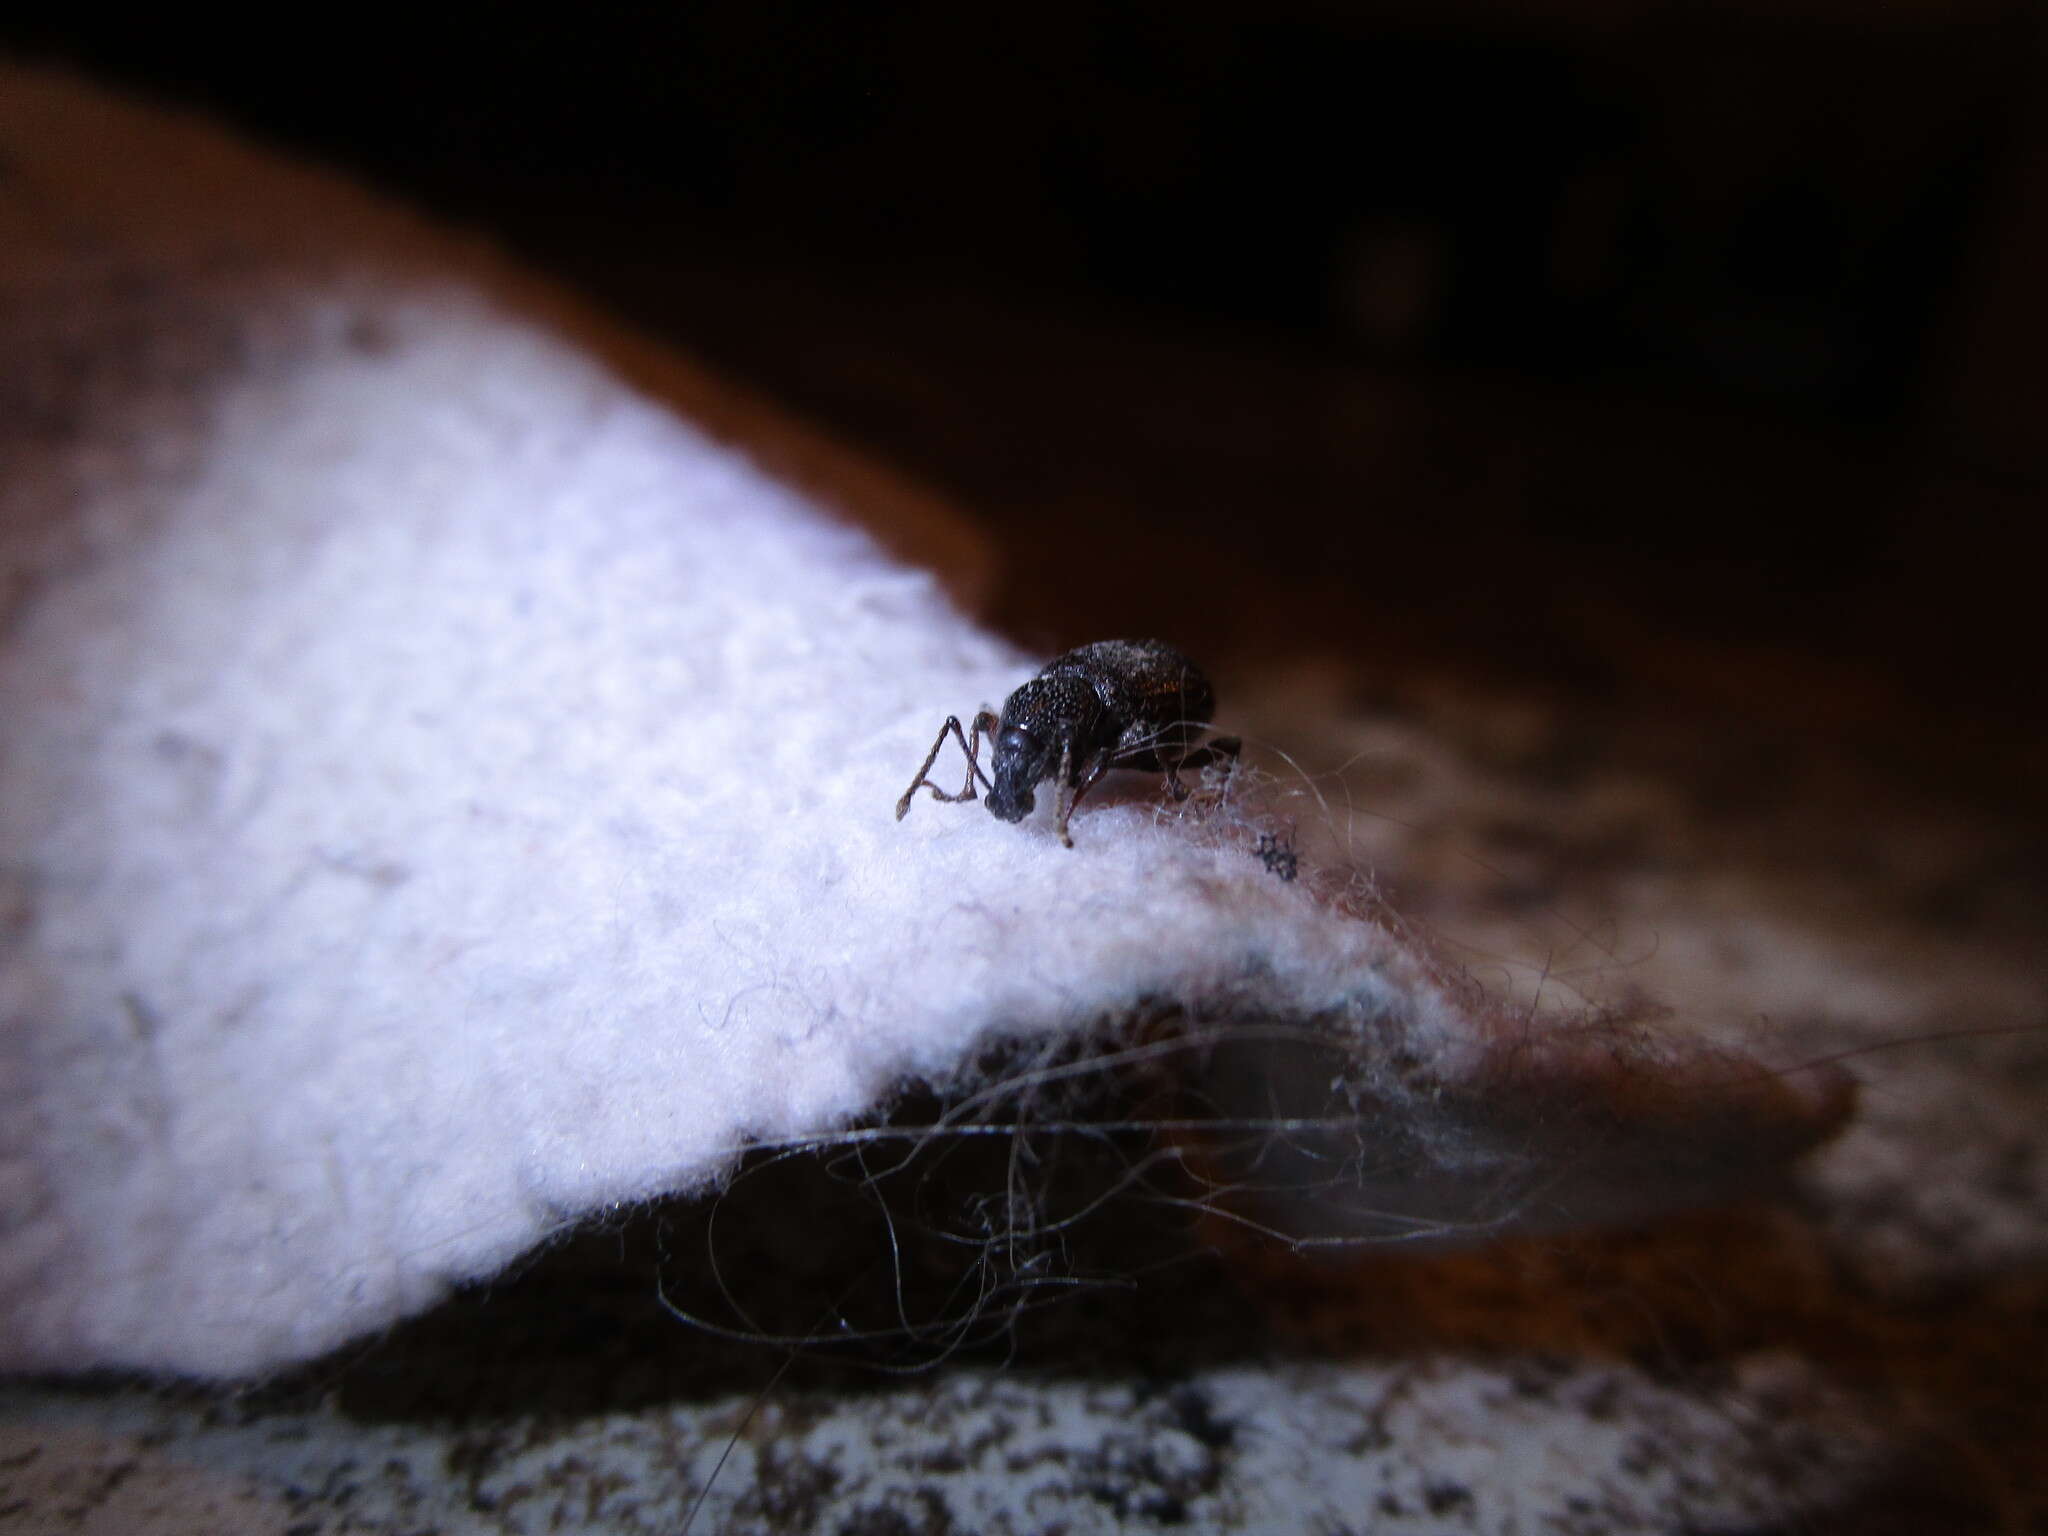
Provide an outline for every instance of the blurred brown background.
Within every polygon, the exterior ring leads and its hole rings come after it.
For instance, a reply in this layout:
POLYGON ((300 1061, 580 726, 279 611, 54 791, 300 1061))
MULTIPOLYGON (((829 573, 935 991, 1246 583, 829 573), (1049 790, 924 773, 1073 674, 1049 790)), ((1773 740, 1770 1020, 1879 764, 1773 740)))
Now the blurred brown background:
POLYGON ((0 44, 198 105, 483 229, 612 306, 985 514, 1009 561, 996 619, 1043 649, 1115 632, 1169 635, 1223 665, 1318 649, 1507 677, 1626 705, 1767 716, 1974 754, 2029 760, 2044 720, 2032 662, 2038 520, 2048 488, 2048 116, 2041 21, 2018 0, 1869 7, 1814 0, 1703 11, 1623 0, 1487 4, 1079 4, 831 10, 776 4, 563 9, 543 21, 281 12, 272 30, 213 28, 178 8, 115 20, 20 9, 0 26, 0 44))

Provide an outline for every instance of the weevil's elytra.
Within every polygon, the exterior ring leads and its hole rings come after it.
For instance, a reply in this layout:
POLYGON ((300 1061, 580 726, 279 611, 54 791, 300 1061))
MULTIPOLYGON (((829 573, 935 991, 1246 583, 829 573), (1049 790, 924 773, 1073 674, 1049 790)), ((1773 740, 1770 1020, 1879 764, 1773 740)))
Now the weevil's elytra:
POLYGON ((1219 737, 1197 746, 1214 713, 1214 692, 1200 669, 1175 647, 1156 640, 1094 642, 1062 654, 1008 697, 1000 717, 985 709, 974 718, 970 736, 955 717, 947 718, 913 783, 897 803, 896 818, 904 818, 920 785, 946 803, 975 800, 977 779, 987 789, 988 810, 1003 821, 1019 822, 1034 809, 1036 787, 1050 777, 1057 785, 1056 827, 1065 846, 1073 847, 1068 825, 1075 805, 1108 770, 1118 768, 1162 772, 1176 800, 1190 793, 1179 772, 1213 763, 1234 764, 1242 746, 1236 738, 1219 737), (962 791, 948 795, 927 777, 949 733, 960 742, 969 762, 962 791), (984 737, 994 740, 991 773, 983 773, 978 754, 984 737))

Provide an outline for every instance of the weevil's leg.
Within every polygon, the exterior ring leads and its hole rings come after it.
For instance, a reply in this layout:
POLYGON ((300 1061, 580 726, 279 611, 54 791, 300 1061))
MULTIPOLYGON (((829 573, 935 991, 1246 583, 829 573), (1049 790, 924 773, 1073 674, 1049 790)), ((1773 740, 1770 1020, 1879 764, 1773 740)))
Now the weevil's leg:
POLYGON ((1113 758, 1105 754, 1098 757, 1085 766, 1078 785, 1074 786, 1067 804, 1066 814, 1070 816, 1081 800, 1098 781, 1113 767, 1117 766, 1113 758))
POLYGON ((1063 742, 1057 779, 1056 816, 1057 829, 1064 845, 1071 849, 1073 844, 1069 831, 1069 820, 1078 797, 1073 779, 1072 741, 1063 742))
POLYGON ((1178 776, 1181 769, 1205 767, 1219 762, 1224 764, 1226 779, 1238 762, 1242 748, 1241 739, 1234 737, 1218 737, 1167 765, 1165 772, 1168 784, 1176 801, 1185 800, 1191 792, 1178 776))
POLYGON ((978 757, 981 744, 985 738, 992 739, 1000 728, 999 716, 985 708, 977 713, 973 722, 971 743, 966 746, 969 772, 961 794, 955 799, 970 800, 975 799, 974 782, 978 777, 983 787, 992 791, 992 782, 980 768, 978 757))
POLYGON ((895 815, 899 821, 906 816, 917 788, 921 786, 931 789, 934 795, 943 799, 948 798, 936 786, 929 783, 927 776, 950 730, 957 737, 961 735, 960 724, 956 716, 949 716, 942 726, 916 776, 897 804, 895 815))
POLYGON ((1113 768, 1120 766, 1114 757, 1106 753, 1097 756, 1085 763, 1078 774, 1072 770, 1070 752, 1063 754, 1061 780, 1064 804, 1060 812, 1059 823, 1063 837, 1069 847, 1073 846, 1070 837, 1065 836, 1068 821, 1081 800, 1105 774, 1113 768))
POLYGON ((906 816, 917 788, 921 786, 930 790, 934 798, 944 802, 952 802, 975 799, 974 780, 979 771, 976 754, 983 731, 983 722, 994 718, 985 711, 976 718, 974 726, 974 745, 970 744, 956 716, 949 716, 937 736, 931 749, 912 784, 900 799, 896 808, 896 819, 901 820, 906 816), (969 774, 962 792, 956 795, 947 793, 929 781, 928 775, 949 732, 960 743, 969 760, 969 774))

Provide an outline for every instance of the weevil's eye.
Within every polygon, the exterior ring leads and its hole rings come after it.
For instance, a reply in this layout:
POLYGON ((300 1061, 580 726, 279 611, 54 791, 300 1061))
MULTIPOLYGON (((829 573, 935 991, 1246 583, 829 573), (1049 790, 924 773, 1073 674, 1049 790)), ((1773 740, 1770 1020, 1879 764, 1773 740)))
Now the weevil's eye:
POLYGON ((998 756, 1029 758, 1035 757, 1039 749, 1038 739, 1030 732, 1020 727, 1011 727, 1000 732, 997 738, 998 756))

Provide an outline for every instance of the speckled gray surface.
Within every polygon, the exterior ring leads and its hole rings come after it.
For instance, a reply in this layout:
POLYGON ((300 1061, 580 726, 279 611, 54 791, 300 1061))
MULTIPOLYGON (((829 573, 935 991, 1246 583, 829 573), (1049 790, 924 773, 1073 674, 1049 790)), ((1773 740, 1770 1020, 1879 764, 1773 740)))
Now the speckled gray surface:
POLYGON ((961 1371, 867 1397, 777 1400, 751 1416, 747 1398, 548 1426, 518 1419, 482 1427, 395 1428, 358 1425, 333 1415, 182 1410, 144 1396, 39 1406, 38 1451, 6 1448, 21 1493, 48 1501, 52 1529, 107 1530, 133 1481, 164 1482, 159 1530, 203 1530, 230 1509, 253 1530, 399 1533, 678 1532, 715 1470, 720 1476, 696 1517, 702 1531, 1089 1533, 1147 1530, 1611 1531, 1745 1528, 1780 1520, 1854 1484, 1877 1445, 1853 1411, 1794 1361, 1747 1361, 1732 1392, 1713 1401, 1658 1385, 1625 1368, 1582 1370, 1547 1364, 1481 1366, 1440 1359, 1376 1365, 1319 1364, 1200 1372, 1166 1389, 1037 1379, 1028 1374, 961 1371))

